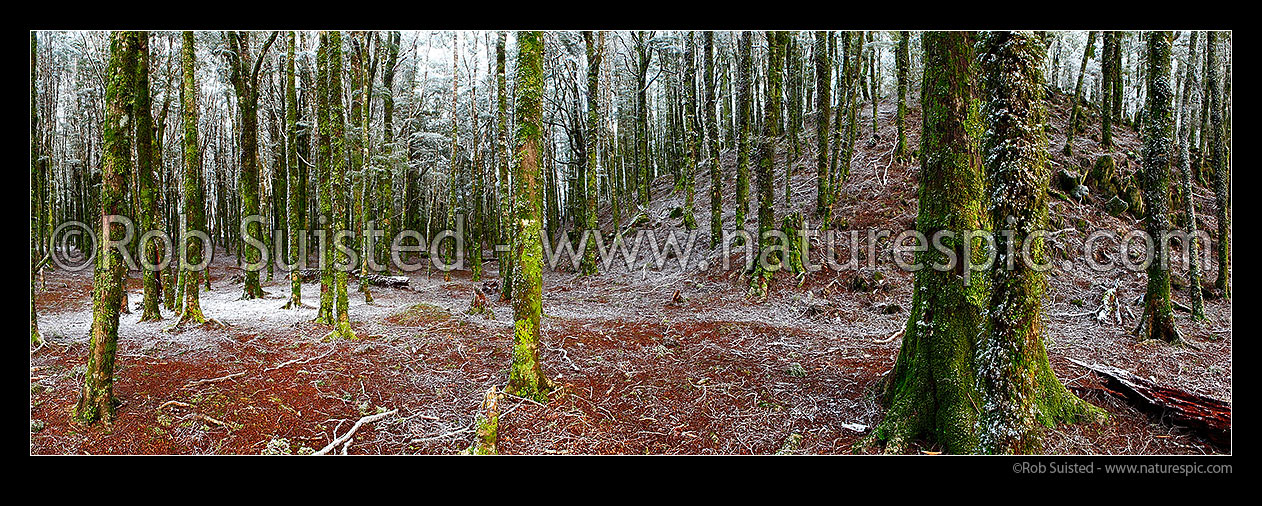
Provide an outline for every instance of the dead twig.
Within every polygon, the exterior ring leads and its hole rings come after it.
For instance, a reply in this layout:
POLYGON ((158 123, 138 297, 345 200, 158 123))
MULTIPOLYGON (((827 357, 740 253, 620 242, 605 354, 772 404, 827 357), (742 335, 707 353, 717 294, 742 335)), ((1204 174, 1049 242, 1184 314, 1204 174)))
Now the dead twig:
POLYGON ((348 432, 332 441, 326 446, 312 455, 324 455, 335 448, 339 445, 349 441, 349 439, 364 424, 373 422, 397 413, 397 409, 393 409, 385 412, 360 418, 352 427, 348 432))

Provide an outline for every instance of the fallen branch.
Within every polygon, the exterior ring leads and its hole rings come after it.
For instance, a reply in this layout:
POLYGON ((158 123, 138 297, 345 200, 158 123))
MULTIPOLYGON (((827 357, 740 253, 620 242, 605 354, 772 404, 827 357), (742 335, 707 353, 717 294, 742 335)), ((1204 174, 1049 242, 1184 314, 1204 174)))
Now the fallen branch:
POLYGON ((349 439, 364 424, 373 422, 397 413, 397 409, 393 409, 385 412, 360 418, 347 433, 339 437, 320 450, 312 455, 324 455, 349 439))
POLYGON ((1102 365, 1090 365, 1071 358, 1070 361, 1094 372, 1106 379, 1108 383, 1107 392, 1118 394, 1134 404, 1182 426, 1191 428, 1204 434, 1214 444, 1229 448, 1231 439, 1231 407, 1229 403, 1196 393, 1160 385, 1119 368, 1102 365))
POLYGON ((245 375, 247 371, 243 371, 218 378, 198 380, 189 383, 183 388, 187 388, 199 385, 204 384, 214 383, 226 380, 245 375))
POLYGON ((263 372, 268 372, 279 369, 292 364, 301 364, 327 357, 337 350, 335 348, 322 355, 314 357, 310 357, 305 359, 294 359, 264 370, 263 372))
POLYGON ((905 329, 900 329, 889 337, 885 339, 881 340, 873 340, 874 343, 879 344, 885 344, 890 342, 901 336, 905 331, 905 329))

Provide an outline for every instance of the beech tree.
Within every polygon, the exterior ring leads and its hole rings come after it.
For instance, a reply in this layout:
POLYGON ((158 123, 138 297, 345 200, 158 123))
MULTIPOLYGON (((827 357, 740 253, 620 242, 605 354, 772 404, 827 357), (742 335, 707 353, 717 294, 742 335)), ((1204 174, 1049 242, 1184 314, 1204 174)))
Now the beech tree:
POLYGON ((513 298, 514 330, 512 363, 506 392, 542 402, 547 402, 547 393, 554 388, 553 382, 544 374, 539 361, 539 327, 541 315, 543 258, 541 228, 542 212, 542 197, 539 178, 541 170, 540 160, 542 125, 543 68, 544 48, 543 33, 538 31, 517 32, 516 110, 517 126, 515 137, 514 160, 519 177, 514 197, 514 212, 517 238, 514 251, 518 287, 513 298))
POLYGON ((832 85, 831 81, 832 65, 828 44, 830 34, 818 30, 814 35, 813 55, 816 78, 816 133, 817 149, 816 161, 817 179, 816 212, 825 228, 831 222, 830 211, 830 203, 828 154, 831 98, 830 94, 832 85))
POLYGON ((1204 304, 1201 291, 1200 260, 1198 253, 1200 246, 1197 236, 1197 224, 1192 182, 1191 157, 1189 148, 1192 126, 1195 122, 1197 108, 1192 97, 1200 87, 1193 85, 1197 63, 1197 31, 1189 31, 1188 51, 1183 91, 1181 100, 1177 160, 1179 168, 1180 185, 1183 196, 1185 220, 1187 236, 1188 272, 1188 286, 1192 317, 1196 319, 1204 319, 1204 304))
POLYGON ((203 323, 207 321, 200 306, 199 288, 201 284, 201 272, 205 267, 193 268, 201 265, 209 247, 204 241, 206 225, 205 214, 205 198, 198 130, 198 98, 199 89, 196 78, 194 36, 192 31, 185 31, 183 35, 182 58, 183 83, 181 89, 181 112, 183 128, 183 138, 184 172, 183 176, 184 214, 184 229, 180 233, 184 254, 182 258, 180 288, 182 295, 182 311, 179 323, 203 323))
POLYGON ((1063 150, 1064 154, 1068 155, 1072 154, 1072 148, 1073 142, 1079 130, 1080 114, 1080 107, 1082 99, 1084 77, 1086 73, 1088 62, 1092 56, 1094 51, 1094 42, 1097 32, 1095 31, 1089 31, 1087 40, 1080 66, 1075 88, 1068 130, 1066 132, 1066 144, 1063 150))
POLYGON ((1210 164, 1212 169, 1218 227, 1218 271, 1215 287, 1228 297, 1230 296, 1229 276, 1230 262, 1230 215, 1228 211, 1228 196, 1227 185, 1229 168, 1226 145, 1226 133, 1223 120, 1224 96, 1220 70, 1221 64, 1218 55, 1218 33, 1210 30, 1207 34, 1207 69, 1206 78, 1209 97, 1209 150, 1210 164))
MULTIPOLYGON (((975 405, 982 396, 973 355, 980 341, 978 330, 985 327, 989 278, 953 267, 947 271, 926 267, 915 272, 912 303, 899 354, 884 393, 887 412, 872 433, 870 442, 884 442, 887 451, 899 452, 918 436, 942 444, 951 452, 966 453, 977 450, 978 440, 976 425, 980 415, 975 405)), ((942 242, 958 253, 956 262, 963 262, 963 254, 980 258, 984 251, 979 245, 962 243, 964 231, 990 231, 990 216, 986 213, 985 172, 979 146, 985 126, 980 116, 972 32, 924 32, 921 37, 924 66, 921 88, 922 124, 920 147, 921 172, 916 230, 929 237, 944 230, 953 234, 942 242)), ((947 258, 938 248, 917 253, 917 264, 946 264, 947 258)))
POLYGON ((119 249, 110 247, 104 238, 121 239, 124 234, 124 224, 111 216, 127 214, 125 203, 131 171, 131 127, 134 110, 137 64, 141 33, 120 31, 111 33, 110 58, 105 82, 104 153, 100 197, 100 238, 93 280, 93 318, 90 332, 89 349, 82 386, 74 415, 76 421, 88 425, 102 421, 113 422, 115 401, 113 394, 114 371, 120 311, 127 268, 119 249))
MULTIPOLYGON (((250 32, 225 32, 229 51, 225 53, 228 57, 230 79, 237 99, 240 114, 239 183, 243 208, 242 217, 260 214, 259 182, 260 174, 258 159, 257 130, 258 76, 267 51, 277 38, 278 32, 273 32, 264 43, 257 57, 251 55, 250 32)), ((260 251, 252 246, 244 249, 246 266, 245 270, 243 299, 261 298, 265 295, 259 282, 260 251)), ((259 244, 263 243, 262 222, 253 221, 247 224, 248 237, 259 244)))
POLYGON ((1169 251, 1163 245, 1165 236, 1169 229, 1168 209, 1170 153, 1173 143, 1172 111, 1173 99, 1170 68, 1172 32, 1146 32, 1147 54, 1146 82, 1147 100, 1142 124, 1144 141, 1142 173, 1141 177, 1145 206, 1146 232, 1157 242, 1155 257, 1151 259, 1147 272, 1148 278, 1143 312, 1136 332, 1141 339, 1160 339, 1172 343, 1180 341, 1180 333, 1175 326, 1170 298, 1169 251))
MULTIPOLYGON (((137 61, 134 111, 136 139, 136 163, 140 214, 139 218, 140 234, 156 229, 158 211, 154 160, 153 126, 149 85, 149 33, 141 31, 137 35, 137 61)), ((142 268, 143 286, 142 314, 141 321, 161 321, 161 301, 160 272, 156 269, 159 259, 158 240, 150 240, 140 246, 144 257, 153 268, 142 268)))
POLYGON ((1047 120, 1042 69, 1046 49, 1036 35, 1026 32, 989 32, 980 41, 984 97, 982 115, 987 121, 981 152, 986 163, 991 223, 1011 229, 1012 234, 996 234, 996 251, 1030 251, 1029 261, 1013 261, 1011 266, 1001 266, 999 259, 991 270, 991 289, 987 324, 989 331, 974 353, 982 396, 976 401, 987 408, 979 417, 978 450, 988 453, 1011 453, 1038 452, 1041 447, 1041 426, 1051 425, 1104 419, 1104 412, 1070 393, 1051 370, 1043 340, 1042 306, 1046 287, 1046 275, 1035 267, 1049 262, 1045 236, 1035 232, 1047 230, 1047 183, 1051 173, 1046 159, 1048 146, 1044 125, 1047 120))

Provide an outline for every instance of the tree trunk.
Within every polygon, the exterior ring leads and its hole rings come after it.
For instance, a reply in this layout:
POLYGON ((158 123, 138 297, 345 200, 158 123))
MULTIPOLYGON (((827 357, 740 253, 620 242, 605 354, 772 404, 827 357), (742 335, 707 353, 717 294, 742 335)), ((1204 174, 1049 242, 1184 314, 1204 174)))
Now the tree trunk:
POLYGON ((542 209, 540 181, 540 157, 542 133, 543 57, 543 32, 518 32, 518 59, 516 93, 516 115, 518 119, 515 142, 515 160, 519 177, 514 208, 518 239, 515 245, 515 252, 519 286, 513 299, 514 319, 514 335, 513 358, 506 392, 542 402, 548 402, 547 394, 554 386, 543 372, 539 360, 542 268, 543 264, 541 229, 542 209))
POLYGON ((1218 227, 1218 275, 1214 286, 1223 292, 1225 297, 1230 297, 1229 273, 1230 263, 1230 248, 1229 244, 1230 224, 1230 215, 1228 211, 1228 165, 1223 117, 1224 103, 1223 87, 1220 77, 1220 61, 1218 55, 1218 33, 1210 30, 1207 34, 1207 50, 1208 68, 1207 79, 1210 97, 1209 118, 1210 138, 1209 143, 1218 227))
POLYGON ((100 194, 101 230, 93 283, 93 321, 91 327, 89 349, 82 388, 75 410, 75 420, 86 425, 92 425, 99 421, 112 422, 114 418, 113 380, 118 333, 120 303, 125 289, 123 284, 126 267, 117 248, 106 248, 106 238, 121 238, 124 228, 121 222, 110 218, 114 215, 124 215, 128 181, 131 176, 131 141, 129 132, 134 106, 138 48, 141 44, 139 32, 112 32, 110 60, 106 75, 104 134, 104 154, 100 194))
POLYGON ((1173 144, 1172 115, 1173 92, 1170 81, 1171 42, 1172 32, 1147 32, 1147 69, 1146 73, 1147 101, 1142 124, 1144 139, 1142 177, 1146 232, 1156 241, 1155 256, 1149 264, 1147 286, 1143 314, 1136 332, 1140 339, 1159 339, 1172 343, 1180 341, 1180 334, 1174 323, 1170 297, 1169 252, 1163 239, 1170 229, 1168 212, 1170 151, 1173 144))
POLYGON ((977 451, 976 423, 980 415, 977 403, 981 398, 973 355, 979 341, 977 330, 984 328, 989 280, 962 265, 965 259, 980 258, 985 252, 980 241, 965 244, 964 233, 990 230, 990 217, 985 213, 984 170, 978 144, 984 127, 978 108, 972 34, 959 32, 924 32, 922 36, 924 69, 921 97, 923 119, 920 152, 921 169, 917 229, 929 239, 941 231, 949 250, 956 253, 953 267, 941 271, 928 265, 948 265, 949 258, 937 248, 917 253, 916 262, 927 266, 915 272, 912 304, 901 347, 884 396, 889 409, 873 433, 872 440, 886 442, 886 451, 899 452, 914 438, 922 437, 942 444, 953 453, 967 453, 977 451))
POLYGON ((193 268, 200 265, 210 246, 206 234, 204 185, 202 179, 201 154, 198 141, 197 96, 200 89, 196 81, 194 35, 190 30, 183 33, 182 63, 183 83, 181 90, 181 103, 183 127, 184 173, 183 177, 184 213, 180 234, 184 255, 182 260, 180 288, 182 292, 183 308, 180 322, 206 323, 206 319, 203 315, 199 300, 199 289, 203 267, 193 268))
MULTIPOLYGON (((154 169, 153 129, 149 85, 149 65, 148 32, 139 32, 136 39, 138 45, 134 113, 136 132, 136 163, 140 211, 140 235, 156 228, 158 211, 157 206, 157 193, 154 169)), ((141 262, 143 281, 142 321, 161 321, 161 296, 158 264, 159 256, 158 243, 156 238, 139 245, 147 262, 141 262)))
POLYGON ((1089 31, 1088 37, 1076 83, 1068 130, 1066 132, 1067 140, 1063 152, 1067 156, 1072 154, 1072 145, 1079 129, 1078 125, 1081 120, 1080 113, 1080 105, 1082 101, 1082 87, 1088 62, 1092 56, 1096 31, 1089 31))
POLYGON ((990 32, 981 41, 985 95, 983 114, 988 123, 982 149, 989 181, 991 223, 1011 225, 1012 234, 996 234, 996 251, 1030 251, 1029 258, 1006 266, 999 259, 991 271, 992 291, 989 302, 989 330, 975 354, 982 397, 977 403, 988 408, 979 418, 978 448, 985 453, 1037 452, 1042 448, 1037 424, 1052 426, 1056 423, 1103 419, 1104 413, 1068 392, 1051 369, 1042 337, 1042 299, 1046 289, 1045 275, 1035 267, 1049 262, 1044 236, 1048 214, 1046 185, 1051 173, 1046 160, 1047 140, 1042 125, 1047 122, 1041 66, 1046 50, 1036 36, 1027 32, 990 32))
POLYGON ((1198 56, 1197 47, 1197 31, 1189 31, 1190 39, 1181 105, 1181 118, 1178 136, 1179 150, 1177 154, 1180 180, 1183 197, 1187 238, 1187 253, 1189 261, 1188 278, 1189 296, 1191 300, 1191 312, 1194 319, 1205 319, 1200 277, 1200 259, 1198 253, 1200 247, 1197 235, 1197 225, 1190 162, 1190 153, 1189 148, 1192 126, 1196 121, 1195 116, 1198 109, 1191 97, 1200 88, 1193 85, 1198 56))

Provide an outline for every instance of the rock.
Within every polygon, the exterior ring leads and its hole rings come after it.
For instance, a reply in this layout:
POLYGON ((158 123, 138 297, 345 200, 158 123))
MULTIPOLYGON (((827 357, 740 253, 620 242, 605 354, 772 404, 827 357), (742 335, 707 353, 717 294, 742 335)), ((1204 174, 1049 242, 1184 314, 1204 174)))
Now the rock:
POLYGON ((1115 163, 1111 155, 1103 155, 1097 159, 1095 163, 1087 174, 1086 183, 1099 189, 1099 185, 1108 181, 1112 178, 1115 170, 1115 163))
POLYGON ((1130 213, 1138 218, 1142 217, 1144 210, 1144 205, 1142 192, 1136 184, 1129 184, 1122 190, 1122 198, 1128 204, 1130 213))
POLYGON ((1076 200, 1081 201, 1085 199, 1089 195, 1089 191, 1087 186, 1083 185, 1079 185, 1071 191, 1070 196, 1076 200))
POLYGON ((902 308, 899 304, 893 303, 888 304, 884 305, 880 308, 880 312, 887 315, 894 314, 901 312, 902 308))
POLYGON ((1114 216, 1118 216, 1127 211, 1129 205, 1117 196, 1113 196, 1105 205, 1105 210, 1110 214, 1114 216))
POLYGON ((1062 169, 1057 172, 1056 179, 1058 187, 1067 193, 1072 195, 1076 188, 1080 186, 1079 181, 1081 177, 1076 171, 1071 171, 1066 169, 1062 169))
POLYGON ((30 424, 30 429, 32 433, 38 432, 44 429, 46 425, 42 420, 32 420, 30 424))

